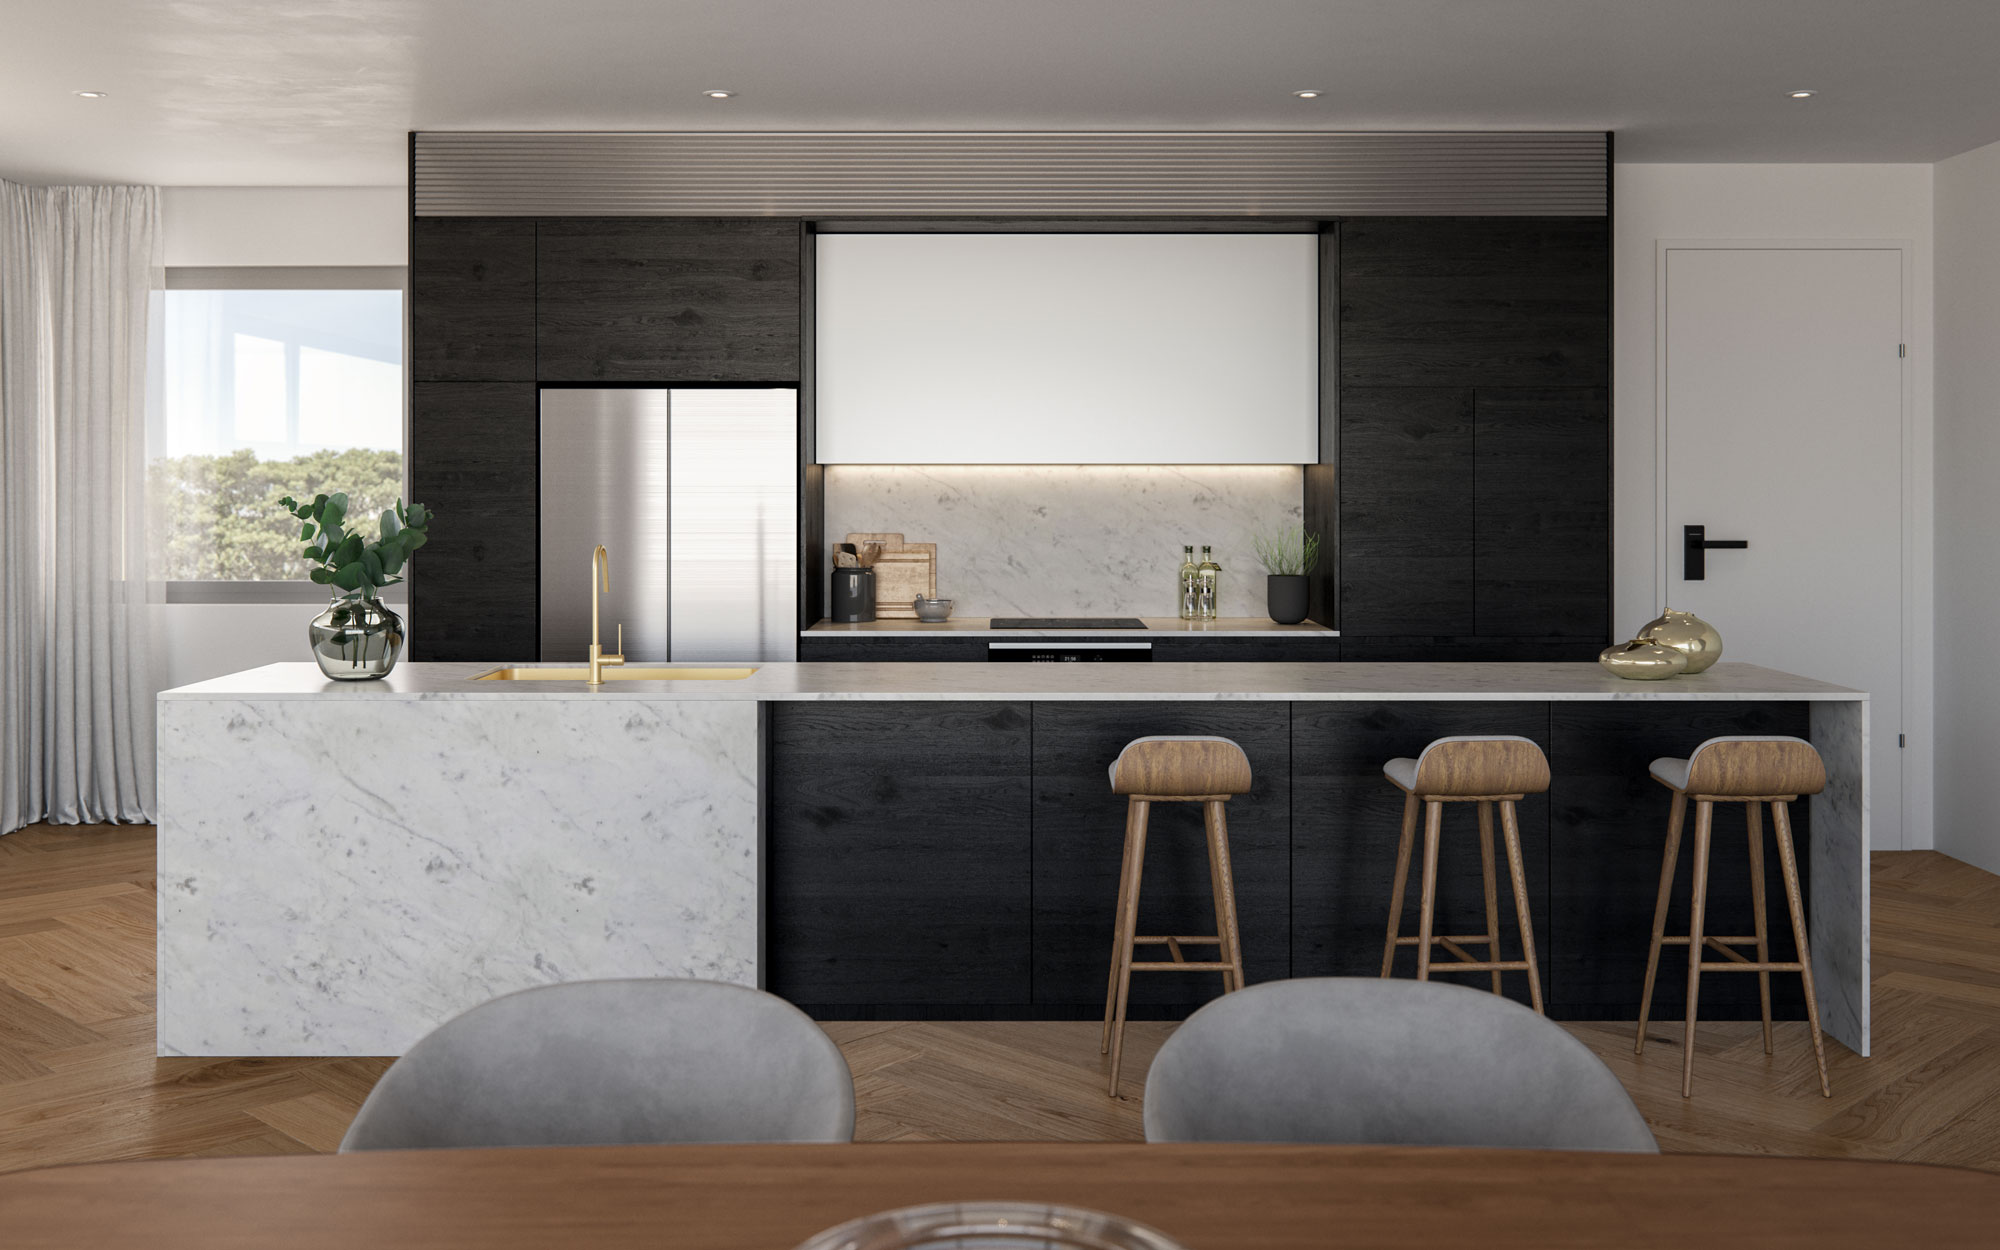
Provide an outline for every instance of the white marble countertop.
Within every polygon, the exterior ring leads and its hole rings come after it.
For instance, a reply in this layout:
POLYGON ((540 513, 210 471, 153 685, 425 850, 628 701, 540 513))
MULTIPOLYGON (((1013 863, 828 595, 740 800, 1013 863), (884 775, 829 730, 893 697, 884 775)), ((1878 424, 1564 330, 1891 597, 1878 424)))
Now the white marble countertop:
POLYGON ((943 622, 923 622, 912 620, 879 620, 872 622, 837 622, 822 620, 800 633, 803 638, 825 636, 903 638, 913 635, 941 634, 962 637, 990 637, 999 639, 1078 638, 1143 641, 1163 635, 1197 635, 1219 637, 1264 637, 1279 635, 1337 639, 1340 632, 1312 622, 1284 625, 1266 618, 1228 617, 1204 621, 1157 617, 1139 617, 1146 629, 1061 629, 1057 628, 993 629, 990 617, 955 617, 943 622))
POLYGON ((1704 673, 1642 683, 1615 678, 1594 663, 1269 663, 1033 664, 842 662, 760 664, 747 679, 609 682, 595 691, 580 681, 473 681, 496 664, 405 663, 381 681, 331 682, 310 662, 274 664, 163 692, 160 699, 573 699, 774 701, 859 700, 1115 701, 1132 700, 1371 701, 1406 700, 1491 701, 1856 701, 1868 698, 1862 692, 1754 665, 1725 661, 1704 673))

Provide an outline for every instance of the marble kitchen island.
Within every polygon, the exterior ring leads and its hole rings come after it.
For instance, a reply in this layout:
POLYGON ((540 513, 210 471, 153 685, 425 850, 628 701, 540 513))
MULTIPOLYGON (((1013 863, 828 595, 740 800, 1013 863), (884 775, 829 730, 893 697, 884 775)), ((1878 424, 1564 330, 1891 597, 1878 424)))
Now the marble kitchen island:
MULTIPOLYGON (((1533 860, 1549 881, 1537 942, 1559 947, 1545 975, 1577 985, 1575 1014, 1615 1017, 1627 970, 1614 960, 1603 1002, 1589 996, 1601 942, 1581 940, 1601 897, 1651 894, 1663 832, 1638 757, 1682 752, 1707 732, 1803 732, 1822 750, 1832 782, 1806 811, 1813 960, 1828 1034, 1866 1054, 1868 914, 1865 694, 1741 663, 1662 683, 1624 683, 1587 664, 1160 663, 1147 665, 1000 665, 893 663, 764 664, 744 680, 583 683, 480 681, 495 665, 406 663, 382 683, 327 683, 312 664, 275 664, 159 696, 159 1053, 208 1055, 395 1055, 447 1016, 502 992, 551 981, 612 976, 698 976, 765 985, 828 1012, 1080 1013, 1069 983, 1091 968, 1101 997, 1103 951, 1112 899, 1095 878, 1118 854, 1116 813, 1098 838, 1104 746, 1134 727, 1228 720, 1256 739, 1260 790, 1232 813, 1253 978, 1338 972, 1377 960, 1387 891, 1368 858, 1395 835, 1376 815, 1390 788, 1366 770, 1434 732, 1478 726, 1548 738, 1556 779, 1533 860), (983 988, 968 959, 979 942, 1004 946, 997 966, 1014 980, 983 988), (944 858, 969 853, 992 873, 961 873, 944 858), (968 969, 935 1004, 924 994, 957 968, 968 969), (1064 863, 1058 851, 1086 845, 1092 859, 1064 863)), ((1717 892, 1744 889, 1718 864, 1717 892)))

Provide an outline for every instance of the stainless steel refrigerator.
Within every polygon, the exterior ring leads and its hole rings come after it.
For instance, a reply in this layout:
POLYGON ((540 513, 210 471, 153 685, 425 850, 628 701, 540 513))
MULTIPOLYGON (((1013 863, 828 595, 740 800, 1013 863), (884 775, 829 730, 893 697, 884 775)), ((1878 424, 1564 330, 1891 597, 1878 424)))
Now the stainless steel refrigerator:
POLYGON ((591 639, 592 553, 599 543, 609 550, 610 591, 601 597, 601 640, 606 653, 614 651, 622 622, 624 652, 630 662, 751 662, 795 659, 797 632, 797 395, 793 389, 656 388, 549 388, 540 395, 540 659, 581 662, 591 639))

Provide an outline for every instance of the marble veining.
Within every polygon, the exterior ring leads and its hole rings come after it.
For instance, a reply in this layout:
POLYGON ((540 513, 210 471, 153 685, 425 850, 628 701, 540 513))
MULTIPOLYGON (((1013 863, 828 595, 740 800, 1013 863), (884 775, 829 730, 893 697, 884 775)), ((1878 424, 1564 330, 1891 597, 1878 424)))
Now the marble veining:
POLYGON ((1871 838, 1868 787, 1870 733, 1866 701, 1812 703, 1809 735, 1827 765, 1828 783, 1824 791, 1811 799, 1811 863, 1808 906, 1808 936, 1823 1030, 1864 1055, 1868 1055, 1871 1021, 1869 986, 1871 915, 1869 876, 1871 838))
POLYGON ((551 981, 624 976, 693 976, 755 985, 759 932, 759 741, 757 705, 571 700, 434 701, 326 699, 311 706, 248 697, 159 702, 158 1052, 167 1055, 394 1055, 451 1015, 499 994, 551 981))
POLYGON ((1168 466, 835 466, 825 469, 825 520, 830 542, 850 532, 901 532, 910 541, 938 544, 938 594, 955 600, 955 613, 967 616, 1173 615, 1177 610, 1175 588, 1183 544, 1210 545, 1221 568, 1219 615, 1241 617, 1266 615, 1265 574, 1255 555, 1252 536, 1299 524, 1303 516, 1303 470, 1297 465, 1168 466))
POLYGON ((404 663, 382 682, 330 682, 310 663, 274 664, 164 692, 161 700, 243 697, 379 702, 399 700, 548 700, 728 702, 843 700, 1161 700, 1375 701, 1396 700, 1674 701, 1857 700, 1867 695, 1836 685, 1727 659, 1702 674, 1655 682, 1621 681, 1593 663, 1160 662, 1141 664, 1018 664, 865 662, 763 663, 741 680, 611 682, 594 691, 581 682, 510 682, 473 680, 498 664, 404 663))

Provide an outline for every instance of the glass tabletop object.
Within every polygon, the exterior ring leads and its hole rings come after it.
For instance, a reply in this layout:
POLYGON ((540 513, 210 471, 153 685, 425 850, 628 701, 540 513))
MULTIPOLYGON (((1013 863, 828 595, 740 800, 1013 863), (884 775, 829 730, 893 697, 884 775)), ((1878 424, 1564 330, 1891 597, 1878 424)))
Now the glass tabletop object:
POLYGON ((825 1230, 800 1245, 796 1250, 1186 1250, 1183 1246, 1153 1229, 1118 1215, 1074 1207, 1041 1203, 990 1201, 915 1206, 877 1213, 825 1230))

